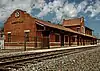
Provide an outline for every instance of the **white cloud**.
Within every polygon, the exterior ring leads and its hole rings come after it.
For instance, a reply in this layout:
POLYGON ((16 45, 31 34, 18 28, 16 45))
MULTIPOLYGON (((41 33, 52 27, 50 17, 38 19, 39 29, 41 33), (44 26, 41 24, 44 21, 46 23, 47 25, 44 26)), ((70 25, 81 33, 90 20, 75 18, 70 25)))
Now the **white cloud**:
POLYGON ((43 9, 46 3, 45 0, 31 0, 31 7, 34 8, 39 8, 41 11, 43 9))
MULTIPOLYGON (((56 14, 56 20, 61 21, 62 18, 74 17, 77 16, 78 13, 76 7, 75 9, 75 4, 73 3, 67 3, 69 2, 64 3, 64 0, 54 0, 53 2, 49 2, 49 4, 45 4, 43 10, 41 10, 41 12, 36 16, 41 17, 42 17, 46 15, 50 12, 55 12, 56 14)), ((54 19, 53 22, 55 19, 54 17, 54 19)))
POLYGON ((46 6, 44 6, 43 10, 36 16, 41 17, 42 17, 46 15, 50 12, 50 9, 47 4, 46 6))
MULTIPOLYGON (((1 0, 0 5, 0 20, 3 21, 11 14, 14 10, 19 9, 26 11, 26 12, 31 13, 31 10, 34 8, 40 9, 41 11, 37 16, 37 17, 41 17, 41 19, 44 15, 45 17, 49 12, 53 12, 57 13, 55 14, 56 16, 56 20, 61 21, 61 19, 66 18, 72 17, 76 17, 78 13, 79 12, 75 6, 75 3, 68 3, 68 2, 67 0, 65 4, 65 0, 54 0, 53 2, 49 2, 48 4, 44 1, 46 0, 1 0)), ((83 1, 83 2, 79 4, 78 8, 81 8, 78 10, 80 10, 84 9, 87 4, 86 1, 83 1)))
POLYGON ((96 0, 96 3, 87 7, 87 10, 86 8, 85 13, 90 12, 91 12, 90 18, 91 17, 93 17, 100 13, 100 1, 98 0, 96 0))
MULTIPOLYGON (((45 16, 50 12, 55 12, 56 14, 56 20, 61 21, 64 17, 65 19, 68 18, 77 17, 77 16, 79 12, 82 12, 86 11, 84 10, 88 4, 87 0, 82 1, 80 4, 70 3, 69 4, 67 0, 65 3, 65 0, 54 0, 53 2, 49 2, 49 3, 44 5, 42 10, 41 11, 37 16, 43 18, 41 17, 45 16)), ((54 17, 53 22, 55 19, 54 17)))
POLYGON ((64 15, 66 15, 68 17, 73 17, 77 16, 78 12, 77 14, 77 9, 75 7, 74 3, 68 3, 70 4, 66 3, 63 9, 64 15))
POLYGON ((15 10, 18 9, 24 10, 28 12, 32 11, 31 10, 31 6, 30 8, 31 4, 30 6, 31 2, 31 0, 1 0, 0 3, 0 20, 3 21, 15 10))
POLYGON ((77 11, 80 12, 84 11, 85 8, 88 4, 89 3, 85 0, 81 2, 77 7, 77 11))
MULTIPOLYGON (((45 3, 46 4, 44 0, 0 0, 0 21, 3 21, 7 19, 14 10, 19 9, 23 10, 31 14, 32 9, 35 8, 39 8, 41 11, 44 10, 49 9, 47 7, 49 6, 45 7, 45 3)), ((42 13, 39 15, 42 16, 42 13)), ((43 11, 44 12, 46 11, 43 11)), ((46 14, 47 13, 45 13, 45 14, 46 14)), ((43 13, 43 15, 44 15, 44 14, 43 13)))
POLYGON ((100 17, 96 17, 95 19, 100 21, 100 17))
MULTIPOLYGON (((39 14, 36 16, 41 17, 42 17, 46 15, 50 12, 54 12, 58 13, 58 8, 63 7, 63 0, 62 1, 60 0, 54 0, 53 2, 49 2, 47 5, 46 2, 43 8, 39 14)), ((57 14, 56 13, 56 15, 57 15, 57 14)))
POLYGON ((96 0, 96 3, 94 4, 88 5, 88 4, 87 0, 82 1, 80 4, 70 3, 67 1, 65 3, 65 0, 54 0, 53 2, 49 2, 48 4, 44 1, 46 0, 0 0, 0 21, 3 21, 9 17, 9 16, 14 10, 19 9, 23 10, 31 14, 31 12, 33 8, 40 9, 41 12, 37 15, 35 16, 42 18, 48 14, 50 12, 55 12, 56 17, 54 19, 53 17, 53 22, 54 20, 58 21, 56 20, 61 21, 64 17, 65 19, 68 18, 77 17, 78 13, 81 12, 87 13, 88 11, 92 13, 91 14, 90 17, 94 17, 96 15, 100 13, 100 6, 99 8, 100 4, 100 1, 98 0, 96 0))

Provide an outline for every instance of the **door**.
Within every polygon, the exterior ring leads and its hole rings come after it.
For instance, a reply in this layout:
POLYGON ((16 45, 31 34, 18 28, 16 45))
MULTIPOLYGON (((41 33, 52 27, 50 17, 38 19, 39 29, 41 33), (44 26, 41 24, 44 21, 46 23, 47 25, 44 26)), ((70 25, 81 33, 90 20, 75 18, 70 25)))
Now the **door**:
POLYGON ((61 46, 64 46, 64 34, 61 34, 61 46))
POLYGON ((42 42, 42 48, 50 48, 49 45, 49 33, 51 32, 47 31, 43 31, 42 34, 43 35, 42 42))

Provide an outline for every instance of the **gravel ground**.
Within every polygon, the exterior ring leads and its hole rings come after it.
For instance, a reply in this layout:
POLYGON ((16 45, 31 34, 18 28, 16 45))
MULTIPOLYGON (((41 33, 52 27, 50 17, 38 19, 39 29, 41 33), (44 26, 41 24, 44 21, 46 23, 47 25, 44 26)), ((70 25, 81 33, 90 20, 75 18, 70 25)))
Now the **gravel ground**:
POLYGON ((100 47, 98 48, 97 48, 90 50, 79 53, 77 53, 69 55, 63 56, 59 58, 53 59, 45 60, 36 64, 29 63, 24 66, 23 67, 23 68, 15 70, 16 69, 12 69, 12 71, 100 71, 100 47))

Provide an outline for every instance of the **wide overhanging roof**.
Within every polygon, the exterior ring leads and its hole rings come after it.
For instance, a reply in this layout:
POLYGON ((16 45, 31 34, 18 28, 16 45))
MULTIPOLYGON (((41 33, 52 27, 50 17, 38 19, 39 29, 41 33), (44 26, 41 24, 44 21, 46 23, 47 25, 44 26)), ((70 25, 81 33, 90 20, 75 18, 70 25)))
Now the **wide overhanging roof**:
POLYGON ((44 21, 42 20, 36 19, 36 22, 41 24, 42 25, 43 25, 54 28, 68 32, 69 32, 80 35, 93 38, 97 38, 96 37, 89 35, 77 32, 71 29, 67 28, 66 27, 55 24, 53 24, 49 22, 44 21))

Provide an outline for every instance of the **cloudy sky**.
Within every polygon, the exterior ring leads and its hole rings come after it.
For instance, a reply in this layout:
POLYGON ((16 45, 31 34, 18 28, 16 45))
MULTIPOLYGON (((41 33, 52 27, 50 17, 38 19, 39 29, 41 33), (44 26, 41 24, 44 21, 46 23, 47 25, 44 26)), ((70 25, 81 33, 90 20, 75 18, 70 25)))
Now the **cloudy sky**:
POLYGON ((100 28, 99 29, 100 25, 100 0, 0 0, 0 25, 2 28, 3 24, 14 10, 19 9, 26 11, 26 12, 31 14, 34 17, 45 20, 46 21, 51 21, 53 23, 61 23, 62 21, 62 19, 67 19, 71 18, 82 17, 82 15, 85 19, 85 22, 86 26, 87 26, 93 29, 95 34, 99 33, 100 35, 100 30, 99 32, 100 28))

